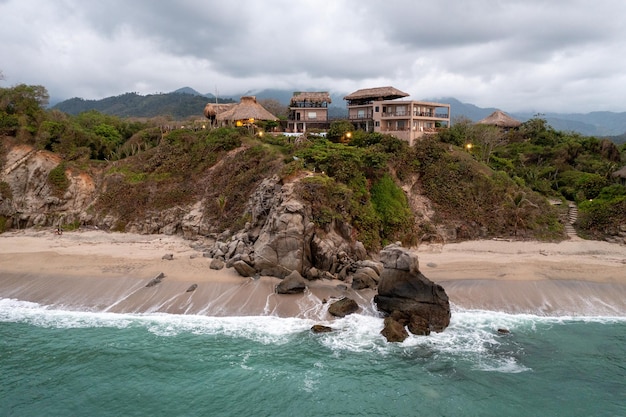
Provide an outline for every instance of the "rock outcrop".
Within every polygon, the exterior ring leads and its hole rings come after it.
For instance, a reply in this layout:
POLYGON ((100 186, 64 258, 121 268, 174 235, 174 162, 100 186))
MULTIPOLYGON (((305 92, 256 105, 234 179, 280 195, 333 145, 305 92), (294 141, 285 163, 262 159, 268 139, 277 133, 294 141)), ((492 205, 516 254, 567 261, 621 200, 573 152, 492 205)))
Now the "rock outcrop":
POLYGON ((0 182, 4 182, 10 190, 10 196, 0 194, 0 215, 6 218, 6 228, 21 228, 54 226, 71 223, 81 223, 88 215, 84 209, 95 199, 97 194, 95 181, 90 175, 70 168, 64 170, 67 186, 64 191, 56 189, 48 179, 50 172, 62 163, 61 157, 51 152, 36 149, 28 145, 17 145, 7 150, 4 161, 0 161, 0 182))
POLYGON ((165 274, 161 272, 154 278, 147 283, 145 287, 152 287, 157 285, 162 282, 162 281, 165 277, 165 274))
POLYGON ((306 283, 304 279, 297 271, 293 271, 291 274, 286 277, 277 285, 276 290, 277 294, 295 294, 304 292, 306 288, 306 283))
POLYGON ((401 342, 405 340, 409 336, 407 331, 404 325, 391 317, 386 317, 384 321, 384 327, 381 333, 387 340, 389 342, 401 342))
POLYGON ((398 245, 394 244, 386 247, 380 253, 384 269, 381 274, 378 286, 378 293, 374 299, 378 309, 390 316, 396 321, 409 329, 414 334, 428 334, 432 331, 441 332, 449 325, 451 315, 448 297, 443 288, 426 278, 419 270, 419 264, 417 255, 398 245))
POLYGON ((344 317, 347 315, 357 312, 359 308, 358 304, 353 299, 347 298, 343 298, 329 305, 328 311, 332 316, 339 317, 344 317))
POLYGON ((374 288, 377 282, 376 263, 358 264, 366 259, 368 255, 361 242, 353 241, 351 225, 334 222, 321 232, 316 228, 309 208, 299 200, 293 189, 298 180, 284 184, 278 177, 271 177, 264 180, 249 199, 246 212, 251 213, 251 220, 246 224, 244 229, 230 236, 226 234, 219 236, 212 248, 208 250, 207 256, 224 260, 227 266, 234 266, 241 276, 251 276, 255 274, 284 278, 295 271, 307 279, 352 279, 355 272, 359 271, 355 286, 359 288, 374 288))

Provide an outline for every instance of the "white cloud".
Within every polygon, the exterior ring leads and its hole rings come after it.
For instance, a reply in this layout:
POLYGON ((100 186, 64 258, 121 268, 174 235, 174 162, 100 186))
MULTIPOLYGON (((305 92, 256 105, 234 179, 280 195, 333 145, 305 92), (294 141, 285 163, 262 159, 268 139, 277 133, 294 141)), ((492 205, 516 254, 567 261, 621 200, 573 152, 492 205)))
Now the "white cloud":
POLYGON ((626 110, 622 99, 626 89, 624 79, 626 31, 622 22, 626 4, 616 0, 597 1, 485 0, 445 2, 417 2, 410 0, 367 1, 271 0, 262 2, 245 0, 235 2, 190 0, 170 2, 108 0, 104 2, 24 0, 0 1, 0 67, 6 79, 1 85, 23 83, 45 85, 53 98, 63 99, 75 96, 94 99, 134 91, 146 94, 190 86, 202 92, 213 92, 217 87, 223 95, 267 88, 317 89, 340 93, 381 85, 392 85, 418 98, 450 96, 485 107, 498 107, 508 111, 528 110, 559 111, 626 110))

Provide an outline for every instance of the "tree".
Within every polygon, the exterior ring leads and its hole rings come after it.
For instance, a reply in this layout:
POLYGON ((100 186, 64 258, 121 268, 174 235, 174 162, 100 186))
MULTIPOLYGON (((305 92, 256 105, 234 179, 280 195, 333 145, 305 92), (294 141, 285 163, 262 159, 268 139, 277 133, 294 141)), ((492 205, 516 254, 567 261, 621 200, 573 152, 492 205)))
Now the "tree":
POLYGON ((18 138, 25 139, 29 138, 37 132, 39 125, 45 118, 45 112, 44 107, 48 104, 49 96, 47 90, 42 86, 21 84, 10 88, 0 88, 0 128, 7 134, 15 134, 18 138))
POLYGON ((474 124, 472 120, 464 116, 458 116, 454 118, 451 128, 442 130, 438 134, 439 138, 442 142, 462 146, 472 142, 472 131, 474 124))
POLYGON ((263 99, 258 101, 259 104, 271 113, 280 119, 286 119, 288 114, 288 107, 281 104, 278 100, 274 99, 263 99))
POLYGON ((354 125, 350 122, 346 120, 340 120, 332 122, 327 134, 327 138, 331 141, 336 143, 339 142, 345 143, 349 142, 353 132, 354 132, 354 125))
POLYGON ((479 159, 481 162, 488 163, 495 147, 506 143, 506 137, 502 131, 496 126, 495 126, 477 124, 473 126, 472 132, 473 140, 477 146, 479 153, 479 159))
POLYGON ((528 216, 528 213, 525 212, 527 207, 538 209, 538 206, 529 199, 524 191, 519 190, 512 194, 507 192, 506 196, 506 200, 513 212, 514 218, 513 217, 514 226, 514 235, 517 236, 518 232, 520 226, 525 228, 527 226, 525 220, 528 216))

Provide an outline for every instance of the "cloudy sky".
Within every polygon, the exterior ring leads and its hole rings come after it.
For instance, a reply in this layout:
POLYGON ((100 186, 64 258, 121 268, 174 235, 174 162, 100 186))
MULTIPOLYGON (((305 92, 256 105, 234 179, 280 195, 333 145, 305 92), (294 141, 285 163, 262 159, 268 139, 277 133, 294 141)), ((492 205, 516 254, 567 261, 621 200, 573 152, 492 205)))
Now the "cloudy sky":
POLYGON ((97 99, 133 91, 143 94, 172 91, 186 85, 204 93, 216 93, 223 96, 270 88, 298 91, 328 91, 342 95, 363 88, 391 85, 410 94, 413 99, 451 97, 483 107, 497 107, 506 111, 567 112, 586 112, 598 110, 626 111, 626 2, 622 0, 375 0, 158 0, 0 0, 0 69, 4 77, 2 88, 22 83, 46 86, 54 101, 75 97, 97 99))

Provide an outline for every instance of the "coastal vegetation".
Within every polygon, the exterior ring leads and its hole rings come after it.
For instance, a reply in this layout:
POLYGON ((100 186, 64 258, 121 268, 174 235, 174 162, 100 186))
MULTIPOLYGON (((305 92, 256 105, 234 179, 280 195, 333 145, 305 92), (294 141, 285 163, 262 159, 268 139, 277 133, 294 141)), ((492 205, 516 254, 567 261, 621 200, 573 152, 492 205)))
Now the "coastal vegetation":
MULTIPOLYGON (((476 125, 468 120, 456 120, 451 128, 419 141, 413 146, 389 135, 356 131, 348 121, 333 122, 326 139, 312 133, 297 141, 281 135, 259 135, 247 128, 189 129, 164 130, 162 117, 138 119, 106 115, 93 110, 74 115, 46 108, 48 97, 45 87, 22 85, 0 89, 0 134, 3 146, 0 162, 11 145, 24 144, 57 154, 62 162, 49 172, 47 181, 59 197, 68 189, 67 171, 101 173, 97 201, 89 210, 118 218, 114 229, 124 231, 126 224, 153 211, 188 207, 198 200, 211 201, 202 215, 212 232, 240 229, 250 218, 246 205, 251 194, 266 177, 279 176, 284 182, 299 179, 294 191, 309 205, 316 227, 323 231, 341 222, 351 225, 353 237, 372 250, 394 241, 415 244, 425 240, 470 239, 484 237, 529 238, 556 240, 564 238, 563 223, 568 200, 579 206, 578 232, 585 237, 603 238, 626 224, 626 189, 612 174, 626 163, 626 147, 607 140, 553 130, 540 115, 522 124, 519 130, 504 132, 492 127, 476 125)), ((14 194, 9 186, 0 186, 1 199, 10 200, 14 194)), ((190 126, 194 122, 189 120, 179 124, 190 126)))

